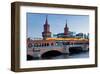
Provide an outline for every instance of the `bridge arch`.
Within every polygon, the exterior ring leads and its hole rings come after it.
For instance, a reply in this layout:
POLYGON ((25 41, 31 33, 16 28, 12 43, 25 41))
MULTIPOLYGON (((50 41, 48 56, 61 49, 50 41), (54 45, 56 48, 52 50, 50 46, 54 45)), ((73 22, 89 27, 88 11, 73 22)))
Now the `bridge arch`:
POLYGON ((29 55, 27 55, 27 60, 33 60, 33 56, 29 55))
POLYGON ((51 50, 46 52, 42 54, 41 53, 41 58, 45 59, 49 59, 53 57, 58 56, 62 54, 62 52, 55 50, 51 50))

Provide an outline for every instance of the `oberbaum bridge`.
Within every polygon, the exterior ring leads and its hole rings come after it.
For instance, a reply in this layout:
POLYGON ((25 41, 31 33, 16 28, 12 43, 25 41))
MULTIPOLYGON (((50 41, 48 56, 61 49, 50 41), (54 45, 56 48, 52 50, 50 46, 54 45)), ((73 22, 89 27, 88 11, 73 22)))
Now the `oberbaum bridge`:
POLYGON ((32 57, 43 58, 49 57, 52 56, 57 56, 57 54, 66 54, 77 53, 83 51, 88 51, 89 49, 89 40, 90 39, 81 37, 79 36, 83 34, 80 34, 78 37, 78 34, 76 38, 76 36, 74 37, 71 35, 69 29, 67 25, 67 21, 64 28, 64 33, 58 33, 56 36, 58 37, 54 38, 56 37, 51 37, 50 26, 48 23, 48 20, 46 16, 46 20, 44 26, 44 31, 42 33, 42 37, 44 38, 40 39, 35 39, 33 40, 29 38, 27 38, 27 56, 28 60, 32 59, 32 57))

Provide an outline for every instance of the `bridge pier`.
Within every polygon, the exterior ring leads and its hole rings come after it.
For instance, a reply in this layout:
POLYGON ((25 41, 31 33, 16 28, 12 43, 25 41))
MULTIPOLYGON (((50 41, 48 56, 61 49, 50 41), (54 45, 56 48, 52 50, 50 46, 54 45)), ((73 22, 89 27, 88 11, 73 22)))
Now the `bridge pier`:
POLYGON ((64 52, 62 53, 66 54, 69 54, 70 52, 69 51, 69 47, 68 46, 64 46, 63 50, 64 48, 64 52))
POLYGON ((40 51, 41 50, 33 50, 33 57, 35 58, 39 58, 40 59, 41 58, 40 51))

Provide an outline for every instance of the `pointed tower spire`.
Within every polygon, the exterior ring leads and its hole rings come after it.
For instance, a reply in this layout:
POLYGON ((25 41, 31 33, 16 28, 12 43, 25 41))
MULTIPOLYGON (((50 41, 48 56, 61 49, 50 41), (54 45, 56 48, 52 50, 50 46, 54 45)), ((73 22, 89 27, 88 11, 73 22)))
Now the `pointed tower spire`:
POLYGON ((67 27, 67 20, 66 18, 66 23, 65 27, 67 27))
POLYGON ((48 22, 48 15, 46 15, 46 19, 45 23, 47 26, 48 22))
POLYGON ((64 30, 64 35, 67 35, 69 31, 69 29, 67 25, 67 19, 66 22, 64 30))
POLYGON ((48 23, 48 16, 46 14, 46 18, 44 26, 44 32, 43 30, 42 35, 43 39, 45 39, 51 37, 50 26, 48 23))

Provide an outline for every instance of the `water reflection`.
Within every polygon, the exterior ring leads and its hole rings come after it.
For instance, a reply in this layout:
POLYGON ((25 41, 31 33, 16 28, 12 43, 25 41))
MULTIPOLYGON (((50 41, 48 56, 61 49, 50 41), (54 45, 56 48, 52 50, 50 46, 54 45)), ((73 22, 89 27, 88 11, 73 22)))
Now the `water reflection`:
POLYGON ((52 55, 48 55, 48 53, 40 58, 36 57, 32 57, 34 58, 28 56, 27 58, 29 58, 26 60, 41 60, 54 59, 67 59, 74 58, 72 59, 77 58, 89 58, 89 51, 85 51, 87 52, 82 52, 75 54, 76 53, 70 54, 63 54, 55 52, 51 54, 51 52, 48 52, 52 55))
POLYGON ((68 54, 70 55, 64 54, 54 57, 51 58, 53 59, 63 59, 76 58, 88 58, 89 56, 89 52, 81 52, 83 53, 73 54, 68 54))

